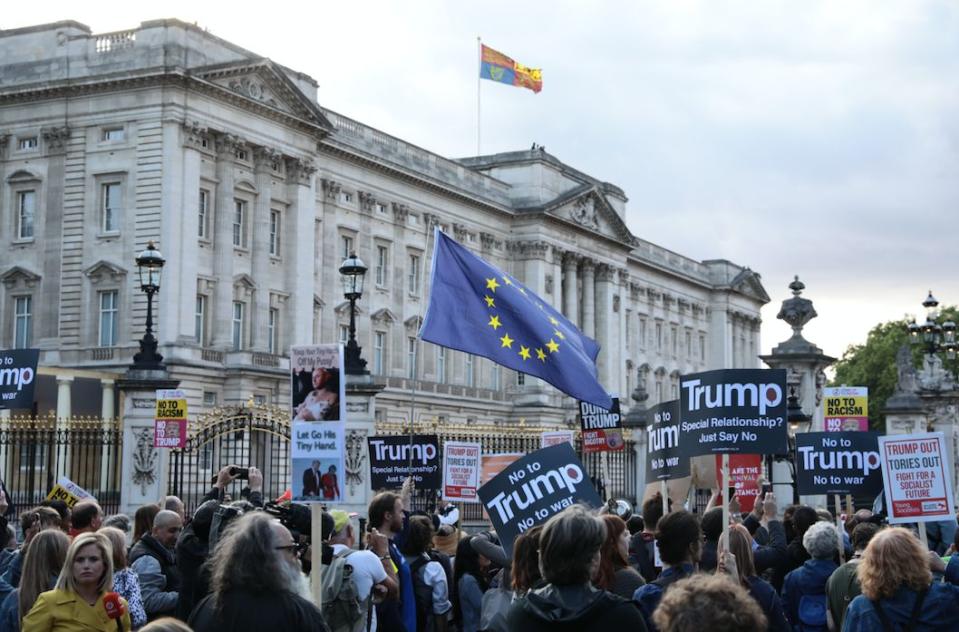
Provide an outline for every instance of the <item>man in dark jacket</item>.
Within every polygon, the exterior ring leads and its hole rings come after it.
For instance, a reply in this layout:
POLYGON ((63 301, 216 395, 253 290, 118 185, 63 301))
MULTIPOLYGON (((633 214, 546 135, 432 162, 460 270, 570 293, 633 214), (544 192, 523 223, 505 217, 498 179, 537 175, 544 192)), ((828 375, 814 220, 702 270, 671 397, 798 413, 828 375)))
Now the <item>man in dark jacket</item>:
MULTIPOLYGON (((661 494, 657 492, 642 504, 644 526, 643 530, 631 537, 629 547, 629 562, 643 577, 647 583, 652 581, 658 576, 659 570, 654 565, 654 536, 658 522, 663 515, 662 498, 661 494)), ((671 508, 671 499, 667 501, 671 508)))
POLYGON ((714 507, 703 514, 701 522, 701 526, 704 540, 700 558, 699 569, 703 571, 711 572, 716 569, 718 561, 718 543, 723 530, 722 518, 723 516, 723 511, 722 507, 714 507))
POLYGON ((174 511, 162 510, 154 518, 152 531, 145 535, 130 549, 129 560, 130 567, 138 576, 145 611, 150 620, 175 614, 180 584, 180 576, 175 562, 174 549, 178 537, 182 529, 182 519, 174 511))
POLYGON ((666 515, 659 522, 656 533, 656 538, 664 568, 659 577, 636 590, 632 599, 639 608, 648 629, 655 630, 652 620, 652 616, 663 594, 670 585, 693 574, 701 554, 702 536, 698 520, 695 515, 685 511, 677 511, 666 515))
POLYGON ((540 537, 540 565, 547 585, 530 591, 514 601, 510 608, 507 620, 508 631, 531 632, 543 631, 556 632, 622 630, 645 632, 646 627, 637 609, 628 601, 592 586, 589 581, 598 561, 599 550, 606 536, 605 523, 577 504, 552 517, 546 524, 540 537))
POLYGON ((330 632, 321 612, 308 598, 307 584, 296 556, 297 546, 290 531, 264 512, 249 512, 238 518, 218 543, 211 559, 211 594, 199 603, 188 621, 195 632, 261 632, 266 629, 287 632, 330 632))
MULTIPOLYGON (((787 546, 786 554, 779 557, 772 566, 772 577, 771 582, 778 592, 781 592, 785 576, 793 570, 802 566, 804 562, 810 559, 810 555, 803 546, 803 538, 807 530, 819 520, 817 513, 812 507, 803 505, 795 508, 791 519, 794 536, 787 546)), ((761 572, 760 567, 760 561, 756 559, 757 572, 761 572)))

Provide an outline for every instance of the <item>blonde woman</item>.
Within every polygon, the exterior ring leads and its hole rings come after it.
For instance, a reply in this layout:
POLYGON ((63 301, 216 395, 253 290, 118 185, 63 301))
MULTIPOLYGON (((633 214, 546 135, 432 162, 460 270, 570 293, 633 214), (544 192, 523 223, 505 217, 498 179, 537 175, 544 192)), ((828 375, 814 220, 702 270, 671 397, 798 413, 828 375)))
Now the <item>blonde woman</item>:
POLYGON ((8 595, 0 608, 0 630, 7 632, 19 632, 22 616, 30 611, 40 594, 52 589, 63 566, 70 543, 69 537, 60 530, 50 529, 39 533, 33 538, 27 548, 19 587, 8 595))
POLYGON ((951 584, 932 581, 929 552, 912 533, 902 528, 887 528, 876 534, 866 547, 857 571, 862 591, 849 605, 843 626, 843 632, 859 632, 898 629, 910 629, 916 632, 959 629, 959 588, 951 584))
POLYGON ((104 597, 112 590, 113 578, 112 545, 105 536, 95 533, 83 533, 74 539, 68 550, 63 568, 60 573, 54 590, 42 593, 30 611, 22 620, 21 632, 130 632, 131 623, 126 601, 119 597, 122 615, 117 619, 110 619, 104 597))

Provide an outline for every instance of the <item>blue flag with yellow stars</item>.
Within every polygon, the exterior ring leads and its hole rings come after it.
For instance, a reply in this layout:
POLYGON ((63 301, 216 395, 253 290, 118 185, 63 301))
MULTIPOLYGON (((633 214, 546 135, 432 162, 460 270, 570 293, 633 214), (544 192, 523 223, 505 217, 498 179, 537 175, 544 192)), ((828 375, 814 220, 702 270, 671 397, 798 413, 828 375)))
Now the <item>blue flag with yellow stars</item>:
POLYGON ((609 410, 613 402, 598 380, 595 362, 600 346, 585 335, 560 313, 514 278, 473 254, 436 228, 430 300, 420 334, 421 339, 446 347, 481 356, 514 370, 540 378, 572 397, 609 410))

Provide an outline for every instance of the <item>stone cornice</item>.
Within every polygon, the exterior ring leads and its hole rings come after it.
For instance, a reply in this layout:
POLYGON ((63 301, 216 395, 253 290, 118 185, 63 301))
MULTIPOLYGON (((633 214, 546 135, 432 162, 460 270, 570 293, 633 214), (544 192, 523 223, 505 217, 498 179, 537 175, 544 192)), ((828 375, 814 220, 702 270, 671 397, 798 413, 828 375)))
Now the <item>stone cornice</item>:
POLYGON ((312 159, 306 158, 297 158, 293 157, 286 160, 286 168, 289 180, 303 186, 312 186, 313 178, 317 170, 316 166, 312 159))
POLYGON ((336 201, 341 193, 341 184, 331 179, 324 178, 321 180, 322 190, 323 190, 325 199, 329 201, 336 201))

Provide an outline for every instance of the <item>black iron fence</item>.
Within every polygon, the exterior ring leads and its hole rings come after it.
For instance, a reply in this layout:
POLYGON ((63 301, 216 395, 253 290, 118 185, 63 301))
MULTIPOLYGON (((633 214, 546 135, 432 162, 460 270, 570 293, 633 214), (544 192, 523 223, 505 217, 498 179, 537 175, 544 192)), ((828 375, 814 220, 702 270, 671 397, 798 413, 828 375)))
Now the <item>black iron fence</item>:
POLYGON ((17 512, 33 507, 43 501, 61 478, 67 478, 96 498, 107 515, 119 511, 122 446, 122 434, 119 421, 93 418, 72 418, 59 420, 52 416, 23 418, 16 417, 0 420, 0 474, 9 494, 9 501, 17 512))
MULTIPOLYGON (((262 405, 223 407, 201 417, 192 425, 186 448, 172 450, 170 456, 168 493, 178 496, 183 500, 188 511, 193 511, 212 487, 216 476, 220 469, 228 465, 243 467, 257 467, 264 474, 264 495, 266 499, 278 497, 288 488, 290 479, 289 447, 290 433, 290 417, 288 409, 262 405)), ((247 481, 237 480, 225 491, 235 500, 240 498, 247 481)))
MULTIPOLYGON (((527 453, 540 449, 543 431, 556 429, 530 426, 512 426, 485 424, 461 425, 441 425, 431 422, 415 423, 414 432, 418 434, 438 434, 442 459, 443 446, 447 440, 454 440, 481 443, 483 454, 527 453)), ((603 498, 622 498, 633 504, 637 502, 636 474, 637 462, 633 439, 627 433, 625 449, 621 451, 602 453, 583 453, 580 433, 576 430, 574 447, 596 488, 603 498), (603 464, 604 457, 606 461, 605 475, 603 464)), ((435 506, 437 492, 430 490, 414 490, 411 510, 431 513, 435 506)), ((463 503, 460 508, 461 522, 484 522, 481 505, 477 503, 463 503)), ((408 425, 392 422, 381 422, 376 425, 377 434, 388 435, 407 434, 410 430, 408 425)))

